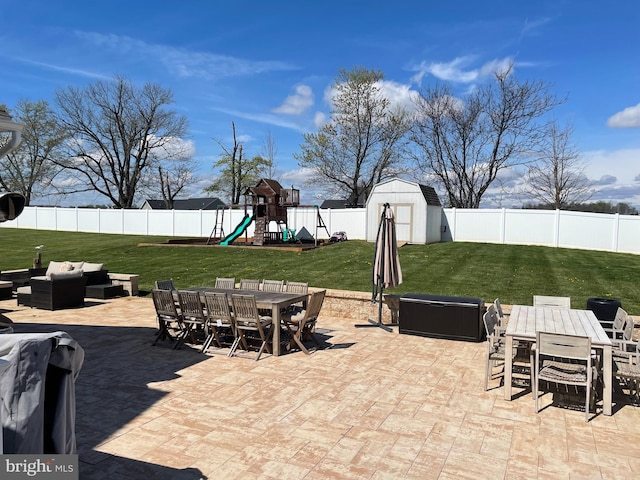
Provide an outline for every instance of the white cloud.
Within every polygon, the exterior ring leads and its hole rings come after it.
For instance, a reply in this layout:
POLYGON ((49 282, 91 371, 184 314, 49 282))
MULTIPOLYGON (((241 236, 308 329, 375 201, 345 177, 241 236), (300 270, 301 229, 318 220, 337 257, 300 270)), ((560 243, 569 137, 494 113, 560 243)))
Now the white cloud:
POLYGON ((310 108, 314 103, 314 96, 311 87, 304 85, 300 85, 296 87, 294 94, 287 97, 281 106, 273 110, 274 113, 279 113, 291 115, 300 115, 310 108))
POLYGON ((410 111, 415 109, 415 100, 418 95, 417 91, 411 89, 411 86, 407 84, 403 84, 391 81, 383 81, 377 83, 378 88, 380 88, 381 94, 390 101, 391 108, 401 107, 410 111))
POLYGON ((221 77, 242 76, 253 75, 266 72, 292 70, 297 69, 293 65, 279 61, 255 61, 211 53, 192 51, 182 48, 173 47, 166 45, 149 43, 126 36, 122 36, 111 34, 106 35, 92 32, 75 31, 75 35, 80 39, 103 49, 113 51, 129 58, 138 58, 142 62, 160 63, 165 65, 166 69, 182 78, 196 77, 203 79, 213 79, 221 77))
POLYGON ((305 132, 306 130, 303 126, 291 121, 286 120, 281 117, 276 115, 257 113, 243 112, 235 110, 222 108, 212 108, 216 111, 225 113, 234 117, 238 117, 257 122, 289 129, 301 132, 305 132))
POLYGON ((449 81, 457 83, 471 83, 490 76, 496 71, 502 72, 515 63, 512 57, 506 57, 502 59, 495 59, 485 63, 475 68, 469 68, 475 60, 475 56, 461 56, 449 62, 434 62, 428 63, 424 61, 411 70, 418 72, 411 79, 412 83, 420 84, 425 76, 431 75, 441 80, 449 81))
POLYGON ((315 127, 319 129, 320 128, 326 123, 327 119, 326 115, 322 112, 318 111, 314 116, 314 123, 315 127))
POLYGON ((39 62, 18 58, 17 60, 21 61, 25 63, 51 70, 78 76, 91 78, 101 80, 107 80, 113 78, 102 74, 80 69, 55 65, 48 63, 39 62))
POLYGON ((620 112, 616 113, 607 120, 607 126, 614 128, 640 128, 640 103, 634 106, 626 108, 620 112))

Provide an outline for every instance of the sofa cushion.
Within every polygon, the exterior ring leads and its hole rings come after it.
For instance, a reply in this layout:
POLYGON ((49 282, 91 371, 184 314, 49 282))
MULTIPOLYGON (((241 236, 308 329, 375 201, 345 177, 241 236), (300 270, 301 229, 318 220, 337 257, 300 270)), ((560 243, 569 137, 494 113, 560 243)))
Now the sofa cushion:
POLYGON ((46 273, 47 277, 51 272, 60 272, 60 269, 64 262, 51 261, 48 266, 46 273))
POLYGON ((83 271, 79 269, 77 270, 57 272, 53 272, 49 275, 48 275, 51 280, 53 281, 57 280, 81 277, 83 273, 83 271))
POLYGON ((94 272, 103 270, 104 264, 102 263, 96 263, 84 262, 82 268, 82 269, 85 273, 88 272, 94 272))

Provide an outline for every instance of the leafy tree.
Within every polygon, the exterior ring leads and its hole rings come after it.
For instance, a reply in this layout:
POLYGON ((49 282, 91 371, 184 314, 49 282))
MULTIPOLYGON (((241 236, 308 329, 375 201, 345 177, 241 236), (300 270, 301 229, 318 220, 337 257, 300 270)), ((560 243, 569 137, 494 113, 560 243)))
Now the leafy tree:
POLYGON ((262 157, 258 156, 248 159, 245 155, 244 150, 244 144, 237 140, 235 123, 232 121, 233 145, 228 148, 222 141, 216 140, 222 151, 220 159, 213 164, 214 169, 219 169, 220 175, 213 184, 205 189, 206 192, 222 192, 228 195, 232 204, 239 204, 241 196, 248 187, 256 184, 264 170, 270 167, 270 162, 262 157))
POLYGON ((53 112, 46 101, 42 100, 34 102, 22 99, 17 102, 14 111, 14 121, 24 124, 20 145, 14 150, 0 160, 0 186, 3 190, 12 191, 22 194, 25 198, 25 204, 29 206, 33 199, 51 192, 52 183, 60 171, 59 163, 64 157, 63 145, 68 136, 66 131, 59 125, 53 112))
POLYGON ((433 174, 446 190, 450 206, 464 208, 478 208, 483 195, 501 170, 524 161, 544 135, 544 127, 536 122, 561 101, 549 93, 549 87, 542 82, 518 81, 512 74, 512 66, 505 70, 494 73, 494 82, 478 87, 462 98, 455 98, 446 84, 429 87, 416 100, 417 114, 412 128, 411 139, 418 148, 416 156, 418 167, 427 173, 433 174))
POLYGON ((537 161, 529 166, 525 179, 526 184, 525 192, 542 203, 546 203, 557 209, 565 208, 570 204, 583 202, 591 197, 593 191, 589 180, 583 173, 586 166, 580 158, 579 153, 571 141, 572 129, 569 125, 563 129, 554 122, 548 126, 547 134, 542 137, 536 153, 537 161))
POLYGON ((408 116, 405 110, 392 108, 389 99, 383 96, 380 82, 385 78, 381 72, 362 68, 355 68, 351 70, 340 70, 333 87, 331 118, 317 133, 306 133, 300 154, 293 154, 300 166, 314 170, 313 184, 324 186, 333 193, 341 193, 356 203, 361 194, 368 195, 375 184, 400 173, 403 164, 402 143, 408 130, 408 116))
POLYGON ((171 158, 182 158, 188 154, 181 139, 187 133, 187 119, 167 107, 173 103, 173 92, 153 83, 146 83, 141 89, 123 77, 117 76, 113 81, 99 81, 84 88, 69 87, 56 93, 56 100, 60 110, 60 119, 73 138, 68 159, 60 163, 75 179, 73 191, 84 191, 95 190, 108 198, 116 208, 132 208, 138 191, 150 176, 149 169, 157 168, 158 162, 171 158))

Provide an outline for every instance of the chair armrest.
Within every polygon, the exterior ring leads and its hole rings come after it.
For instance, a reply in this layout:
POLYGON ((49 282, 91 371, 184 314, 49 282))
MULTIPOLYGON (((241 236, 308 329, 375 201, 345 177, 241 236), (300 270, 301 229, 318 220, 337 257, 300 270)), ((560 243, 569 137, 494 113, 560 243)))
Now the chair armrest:
POLYGON ((612 345, 613 349, 616 354, 619 352, 625 353, 630 352, 629 347, 636 348, 637 342, 632 340, 612 339, 612 345))

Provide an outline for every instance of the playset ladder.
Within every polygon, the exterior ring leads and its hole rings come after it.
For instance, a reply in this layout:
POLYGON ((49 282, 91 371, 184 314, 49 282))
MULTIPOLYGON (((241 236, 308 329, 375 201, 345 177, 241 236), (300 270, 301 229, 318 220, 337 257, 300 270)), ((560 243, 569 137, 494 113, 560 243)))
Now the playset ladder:
POLYGON ((319 228, 323 228, 327 232, 328 238, 331 238, 331 235, 324 222, 320 214, 319 208, 316 205, 317 219, 316 225, 315 240, 315 244, 317 247, 318 231, 319 228))
POLYGON ((224 208, 216 208, 216 218, 214 227, 207 242, 207 246, 212 243, 218 242, 225 237, 223 226, 224 212, 224 208))

